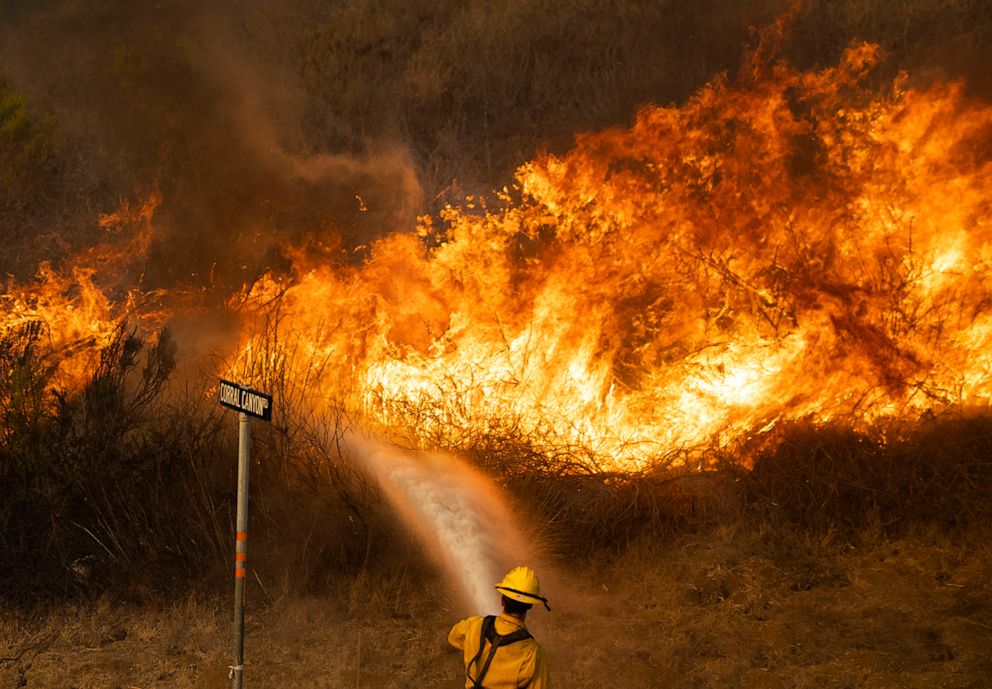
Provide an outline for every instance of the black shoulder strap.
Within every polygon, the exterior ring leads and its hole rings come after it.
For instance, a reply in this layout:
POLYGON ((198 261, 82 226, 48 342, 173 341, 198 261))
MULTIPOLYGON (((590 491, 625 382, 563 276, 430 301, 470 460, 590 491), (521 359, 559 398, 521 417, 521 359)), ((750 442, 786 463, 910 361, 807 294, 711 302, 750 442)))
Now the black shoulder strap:
POLYGON ((487 616, 483 618, 477 654, 466 664, 466 676, 472 682, 472 686, 476 689, 481 688, 481 682, 495 649, 491 649, 490 656, 486 661, 484 669, 478 674, 477 678, 473 678, 471 674, 471 669, 473 665, 477 664, 482 654, 484 646, 484 641, 494 630, 494 626, 495 616, 487 616))
POLYGON ((531 634, 525 629, 521 628, 505 636, 498 634, 495 630, 495 616, 490 615, 483 618, 479 643, 479 649, 476 655, 466 666, 466 675, 472 683, 473 689, 482 689, 482 682, 489 668, 498 647, 531 638, 531 634), (485 640, 490 642, 490 650, 485 661, 480 669, 477 677, 473 678, 470 673, 471 666, 477 663, 482 653, 485 640))
POLYGON ((483 624, 483 637, 494 645, 504 646, 530 638, 533 636, 524 628, 521 628, 509 634, 501 636, 495 632, 495 623, 488 625, 483 624))

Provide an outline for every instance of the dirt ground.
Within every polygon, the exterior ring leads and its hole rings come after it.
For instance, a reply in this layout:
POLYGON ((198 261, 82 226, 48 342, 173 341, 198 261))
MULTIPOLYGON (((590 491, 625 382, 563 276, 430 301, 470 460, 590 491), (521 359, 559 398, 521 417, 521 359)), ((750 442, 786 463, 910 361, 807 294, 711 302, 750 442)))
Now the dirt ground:
MULTIPOLYGON (((643 544, 606 563, 562 563, 545 577, 554 612, 533 610, 527 623, 547 648, 555 686, 580 688, 609 686, 767 689, 819 687, 975 689, 992 686, 992 546, 975 537, 951 540, 939 534, 895 541, 879 539, 856 548, 798 538, 792 540, 718 529, 707 535, 643 544)), ((321 598, 299 599, 255 588, 247 622, 245 687, 377 688, 427 686, 454 689, 464 685, 458 654, 445 644, 446 632, 458 615, 400 573, 387 583, 351 582, 321 598)), ((6 612, 0 623, 0 687, 217 689, 230 686, 231 618, 228 599, 126 607, 108 601, 34 614, 6 612)))

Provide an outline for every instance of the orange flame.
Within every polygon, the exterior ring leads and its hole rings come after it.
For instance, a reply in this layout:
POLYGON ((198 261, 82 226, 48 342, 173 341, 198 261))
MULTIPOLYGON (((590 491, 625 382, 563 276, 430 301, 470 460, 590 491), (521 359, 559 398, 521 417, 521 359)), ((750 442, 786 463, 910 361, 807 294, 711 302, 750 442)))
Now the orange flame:
POLYGON ((950 404, 988 403, 992 322, 990 204, 985 180, 992 178, 992 107, 966 100, 959 83, 913 90, 901 78, 879 93, 864 85, 877 50, 866 45, 850 49, 837 68, 802 74, 783 65, 752 72, 735 84, 717 78, 681 108, 645 107, 631 128, 582 136, 568 155, 543 157, 519 168, 516 188, 482 213, 448 207, 439 229, 426 217, 416 232, 383 238, 360 269, 336 270, 297 257, 295 276, 286 282, 270 276, 252 289, 249 302, 257 306, 279 292, 279 331, 289 377, 305 376, 316 393, 389 428, 456 443, 465 435, 508 424, 547 443, 584 446, 608 469, 640 469, 682 450, 724 443, 783 419, 812 415, 823 420, 844 416, 869 421, 950 404))
MULTIPOLYGON (((289 276, 266 275, 229 302, 245 318, 244 338, 223 374, 314 408, 343 409, 391 436, 426 445, 454 446, 495 429, 513 429, 543 448, 582 448, 592 465, 613 470, 639 470, 721 446, 792 418, 848 419, 861 424, 952 405, 987 404, 992 386, 992 210, 986 180, 992 179, 992 107, 966 99, 960 83, 911 89, 903 77, 881 89, 867 86, 877 49, 865 44, 850 49, 836 68, 802 73, 783 64, 759 65, 759 50, 736 82, 718 77, 680 108, 643 108, 632 127, 581 136, 564 156, 546 155, 519 168, 514 189, 424 218, 416 230, 375 241, 364 264, 345 268, 314 259, 306 246, 286 249, 294 267, 289 276)), ((34 319, 46 322, 54 350, 65 350, 62 369, 68 380, 84 373, 87 352, 106 341, 115 326, 148 296, 135 288, 121 295, 98 285, 105 269, 147 249, 157 197, 136 210, 126 207, 102 220, 107 231, 130 227, 135 236, 124 252, 111 244, 72 260, 60 274, 42 265, 37 286, 8 285, 0 330, 34 319)))
POLYGON ((78 386, 92 369, 97 353, 111 342, 123 320, 132 317, 149 332, 164 319, 164 314, 153 312, 149 307, 152 295, 132 286, 122 290, 116 289, 119 282, 134 280, 128 271, 142 264, 152 237, 152 219, 159 200, 158 195, 152 195, 135 209, 126 200, 118 210, 99 219, 99 224, 108 234, 119 235, 68 260, 57 270, 49 262, 41 263, 34 283, 22 285, 9 283, 0 299, 0 334, 35 325, 40 326, 46 352, 56 366, 52 384, 71 388, 78 386))

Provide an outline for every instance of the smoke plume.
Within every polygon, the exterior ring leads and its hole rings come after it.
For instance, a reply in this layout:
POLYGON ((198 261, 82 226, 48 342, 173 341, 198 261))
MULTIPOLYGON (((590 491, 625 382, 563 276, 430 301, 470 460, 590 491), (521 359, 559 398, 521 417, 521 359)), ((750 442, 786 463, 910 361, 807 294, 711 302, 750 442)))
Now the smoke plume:
POLYGON ((112 212, 123 199, 161 195, 144 286, 152 288, 185 285, 236 288, 268 268, 279 269, 279 246, 310 237, 343 255, 383 233, 411 226, 421 205, 419 184, 410 153, 400 142, 377 136, 350 150, 332 150, 303 121, 304 105, 295 59, 308 15, 306 2, 288 8, 270 2, 247 9, 235 3, 196 3, 110 2, 98 8, 50 3, 46 11, 9 8, 0 42, 0 70, 39 112, 54 113, 61 139, 61 185, 73 191, 60 201, 67 211, 58 228, 63 250, 87 246, 107 238, 95 225, 99 214, 112 212))

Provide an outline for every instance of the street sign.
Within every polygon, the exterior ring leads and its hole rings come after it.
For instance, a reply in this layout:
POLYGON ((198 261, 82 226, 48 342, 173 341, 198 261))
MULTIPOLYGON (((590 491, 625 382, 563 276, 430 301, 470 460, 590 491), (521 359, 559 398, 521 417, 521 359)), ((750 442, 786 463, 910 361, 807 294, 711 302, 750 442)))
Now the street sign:
POLYGON ((248 517, 248 498, 250 455, 250 416, 269 421, 272 413, 272 396, 221 378, 219 388, 219 401, 221 405, 239 412, 239 434, 238 479, 234 571, 235 578, 234 629, 235 644, 234 662, 229 668, 233 689, 243 689, 245 628, 244 615, 246 600, 248 517))
POLYGON ((271 420, 272 408, 272 396, 232 382, 221 379, 219 390, 219 401, 221 405, 266 421, 271 420))

